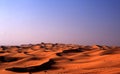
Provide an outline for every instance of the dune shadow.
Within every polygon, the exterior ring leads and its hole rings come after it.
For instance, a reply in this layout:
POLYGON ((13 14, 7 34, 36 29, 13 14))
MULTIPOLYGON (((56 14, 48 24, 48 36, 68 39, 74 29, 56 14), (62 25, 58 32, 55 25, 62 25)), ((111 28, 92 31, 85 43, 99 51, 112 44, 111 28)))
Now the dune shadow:
POLYGON ((84 49, 80 48, 76 49, 63 50, 63 51, 55 54, 58 56, 62 56, 65 52, 65 54, 70 53, 76 53, 83 52, 84 49))
POLYGON ((44 63, 41 65, 36 66, 24 67, 16 67, 8 68, 5 70, 16 72, 22 72, 20 73, 25 72, 37 72, 50 69, 54 69, 55 68, 51 66, 56 63, 53 61, 55 60, 50 59, 49 61, 44 63))
POLYGON ((5 62, 13 62, 18 60, 22 58, 12 57, 0 56, 0 62, 4 63, 5 62))
POLYGON ((74 49, 64 50, 63 53, 72 53, 83 52, 83 49, 81 48, 77 48, 79 49, 74 49))

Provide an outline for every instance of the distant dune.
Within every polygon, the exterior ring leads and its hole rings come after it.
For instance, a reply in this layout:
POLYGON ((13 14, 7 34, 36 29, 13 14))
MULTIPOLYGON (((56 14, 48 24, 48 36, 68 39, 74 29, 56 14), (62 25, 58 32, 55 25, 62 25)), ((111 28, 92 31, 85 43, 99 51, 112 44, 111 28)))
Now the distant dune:
POLYGON ((57 44, 47 43, 42 43, 40 44, 32 44, 17 46, 0 46, 0 74, 120 74, 120 47, 118 46, 102 46, 98 45, 88 46, 79 45, 69 44, 63 44, 55 43, 57 44))

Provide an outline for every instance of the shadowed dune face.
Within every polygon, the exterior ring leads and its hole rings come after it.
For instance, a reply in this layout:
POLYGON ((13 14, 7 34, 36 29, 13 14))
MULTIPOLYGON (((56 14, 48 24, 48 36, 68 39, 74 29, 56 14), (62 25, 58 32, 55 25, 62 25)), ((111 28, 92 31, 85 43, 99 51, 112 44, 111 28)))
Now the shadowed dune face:
POLYGON ((103 52, 101 55, 109 55, 116 54, 120 54, 120 48, 116 48, 112 49, 109 49, 103 52))
POLYGON ((1 63, 4 62, 2 63, 7 62, 11 62, 16 61, 21 59, 17 57, 10 57, 0 56, 0 61, 1 63))
POLYGON ((0 73, 5 74, 9 74, 26 73, 43 74, 47 73, 50 74, 60 74, 58 73, 65 74, 119 74, 120 72, 120 47, 94 45, 92 46, 87 46, 68 44, 60 44, 43 43, 34 45, 33 44, 17 46, 1 46, 0 49, 0 73))
POLYGON ((49 61, 37 66, 23 67, 24 68, 20 67, 22 68, 18 67, 8 68, 6 70, 17 72, 34 72, 46 70, 54 68, 51 66, 56 63, 51 59, 49 61))
POLYGON ((80 48, 76 49, 75 49, 63 50, 63 53, 75 53, 84 51, 80 48))

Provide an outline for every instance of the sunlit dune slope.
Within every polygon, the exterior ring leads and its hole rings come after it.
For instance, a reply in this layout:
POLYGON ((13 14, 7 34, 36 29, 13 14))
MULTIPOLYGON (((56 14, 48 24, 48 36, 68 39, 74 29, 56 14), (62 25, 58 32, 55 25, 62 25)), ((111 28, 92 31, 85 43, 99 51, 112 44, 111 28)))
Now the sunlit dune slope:
POLYGON ((0 73, 3 74, 42 74, 120 74, 120 47, 116 46, 102 46, 98 45, 88 46, 77 45, 69 44, 61 44, 55 43, 57 44, 47 43, 43 43, 39 44, 32 44, 17 46, 1 46, 0 49, 0 73))

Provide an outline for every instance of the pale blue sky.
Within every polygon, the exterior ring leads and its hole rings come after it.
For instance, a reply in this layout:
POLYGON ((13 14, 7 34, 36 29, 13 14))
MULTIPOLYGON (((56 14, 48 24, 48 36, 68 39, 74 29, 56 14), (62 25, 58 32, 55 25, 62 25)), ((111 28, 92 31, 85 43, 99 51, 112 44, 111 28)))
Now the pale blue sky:
POLYGON ((4 45, 5 44, 9 45, 16 44, 14 45, 29 43, 52 42, 50 43, 71 43, 85 45, 99 44, 102 45, 120 45, 120 0, 0 0, 0 45, 4 45))

